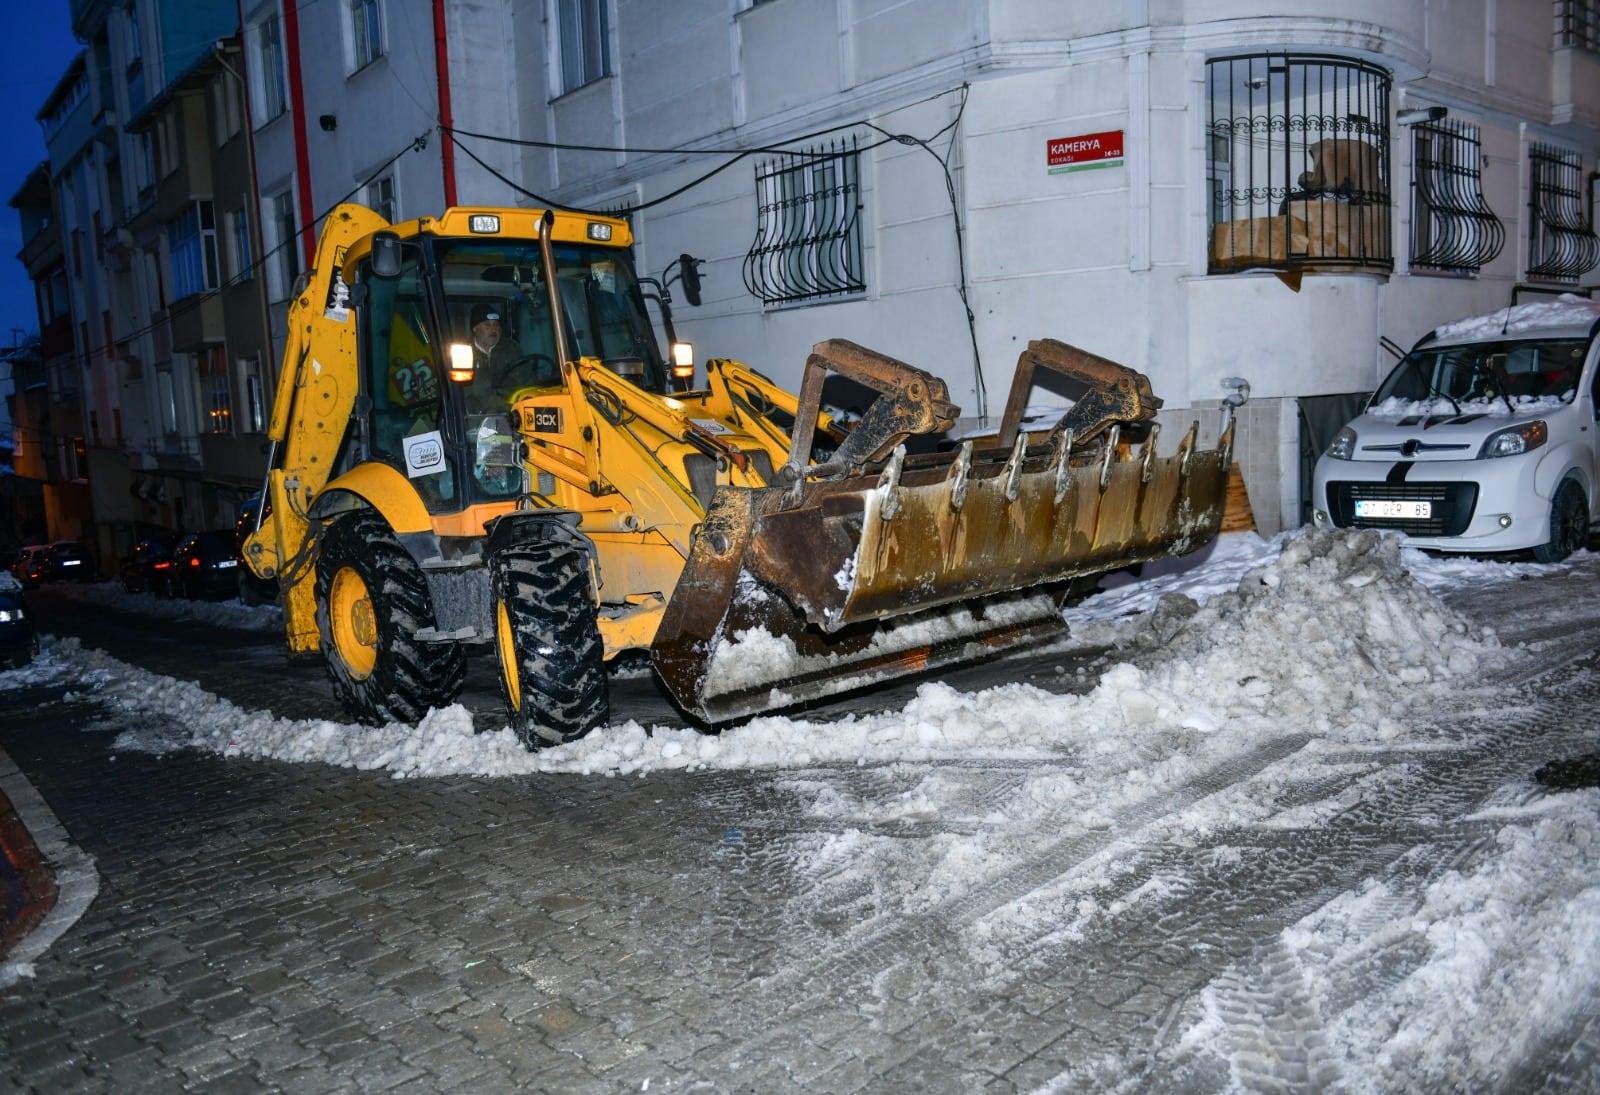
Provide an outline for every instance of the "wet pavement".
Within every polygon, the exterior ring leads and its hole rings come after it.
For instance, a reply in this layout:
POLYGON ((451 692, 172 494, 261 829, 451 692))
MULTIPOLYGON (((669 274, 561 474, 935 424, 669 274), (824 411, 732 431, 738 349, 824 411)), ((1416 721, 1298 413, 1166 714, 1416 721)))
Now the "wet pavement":
MULTIPOLYGON (((1336 1076, 1321 1054, 1314 1017, 1297 1011, 1274 952, 1283 929, 1359 880, 1431 877, 1463 861, 1491 830, 1471 816, 1488 797, 1547 758, 1592 747, 1600 714, 1599 632, 1553 635, 1562 652, 1537 673, 1505 681, 1522 713, 1497 722, 1493 742, 1406 757, 1407 778, 1318 828, 1218 832, 1198 844, 1139 841, 1140 832, 1292 755, 1304 739, 1281 738, 1097 828, 1044 838, 1027 862, 912 916, 880 917, 866 896, 795 872, 800 850, 857 822, 807 816, 796 785, 823 783, 866 800, 887 800, 917 784, 929 766, 651 774, 627 778, 560 776, 395 780, 383 773, 202 755, 113 752, 116 716, 59 686, 9 692, 0 745, 95 874, 93 897, 18 983, 0 993, 0 1071, 9 1087, 41 1091, 863 1091, 1323 1091, 1336 1076), (1119 847, 1129 870, 1118 886, 1129 895, 1169 875, 1194 880, 1180 904, 1153 902, 1079 938, 1058 938, 1047 923, 981 973, 955 938, 965 925, 1119 847), (1202 987, 1242 1002, 1266 995, 1283 1007, 1254 1072, 1233 1076, 1178 1043, 1202 987)), ((340 718, 317 666, 285 667, 273 637, 103 615, 80 630, 116 657, 283 716, 340 718)), ((1505 1090, 1590 1091, 1600 1087, 1600 1013, 1591 1007, 1508 1073, 1505 1090)), ((1015 790, 1018 764, 969 762, 939 766, 972 789, 967 817, 980 819, 1015 790)), ((894 837, 936 842, 948 822, 898 822, 894 837)), ((488 713, 498 702, 478 667, 467 703, 488 713)), ((1293 794, 1339 795, 1337 780, 1293 794)), ((1518 617, 1493 618, 1508 636, 1518 617)))

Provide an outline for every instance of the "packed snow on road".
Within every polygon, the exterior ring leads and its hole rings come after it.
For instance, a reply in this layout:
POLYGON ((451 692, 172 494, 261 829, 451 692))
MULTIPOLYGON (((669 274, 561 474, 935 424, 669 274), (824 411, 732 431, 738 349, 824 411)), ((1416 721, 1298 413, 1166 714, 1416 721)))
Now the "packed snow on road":
MULTIPOLYGON (((462 706, 432 712, 414 727, 275 719, 63 641, 49 644, 33 668, 0 675, 0 688, 66 680, 77 697, 104 703, 123 732, 114 747, 158 753, 182 749, 387 771, 397 778, 527 776, 539 772, 641 778, 662 770, 765 769, 814 817, 834 822, 799 843, 797 913, 847 901, 860 917, 918 916, 946 907, 1075 834, 1104 834, 1099 851, 1021 895, 959 923, 966 970, 976 982, 1001 984, 1039 940, 1065 942, 1114 927, 1132 908, 1182 903, 1190 879, 1157 875, 1130 890, 1123 884, 1141 848, 1198 842, 1223 829, 1313 830, 1403 779, 1408 759, 1463 747, 1462 735, 1492 735, 1486 712, 1514 713, 1519 698, 1504 683, 1541 654, 1470 623, 1434 592, 1466 583, 1515 599, 1519 580, 1596 562, 1587 551, 1555 566, 1428 557, 1378 533, 1301 531, 1265 541, 1251 533, 1226 535, 1197 557, 1153 564, 1067 611, 1072 646, 1112 645, 1111 668, 1067 695, 1016 682, 969 693, 931 681, 901 710, 827 721, 765 716, 715 734, 627 722, 533 755, 504 727, 477 726, 462 706), (885 800, 829 773, 875 766, 894 770, 900 790, 885 800), (1181 793, 1272 747, 1282 755, 1203 795, 1181 793), (1001 798, 973 793, 983 765, 1009 765, 1014 786, 1001 798), (1321 781, 1339 789, 1328 797, 1284 792, 1321 781), (924 839, 905 840, 906 828, 932 822, 924 839), (1152 813, 1141 805, 1165 799, 1181 807, 1152 813)), ((1553 792, 1523 783, 1501 789, 1469 819, 1492 834, 1474 855, 1405 886, 1391 876, 1367 878, 1301 917, 1277 939, 1269 994, 1293 993, 1256 1017, 1240 1012, 1241 986, 1219 977, 1182 1016, 1181 1054, 1220 1060, 1239 1084, 1284 1009, 1310 1016, 1321 1033, 1321 1077, 1356 1090, 1495 1084, 1545 1036, 1575 1021, 1600 982, 1600 791, 1553 792), (1376 954, 1409 954, 1400 971, 1375 976, 1376 954)), ((276 611, 221 606, 230 626, 276 625, 276 611)), ((105 585, 80 594, 115 601, 124 595, 105 585)), ((1114 1087, 1120 1063, 1106 1061, 1103 1079, 1114 1087)))

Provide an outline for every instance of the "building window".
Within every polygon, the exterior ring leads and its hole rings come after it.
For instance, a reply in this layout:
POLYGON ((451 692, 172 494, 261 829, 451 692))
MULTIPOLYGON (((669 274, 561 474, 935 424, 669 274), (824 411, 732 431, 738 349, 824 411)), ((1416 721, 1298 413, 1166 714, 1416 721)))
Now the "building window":
POLYGON ((1388 156, 1390 73, 1360 61, 1313 55, 1260 54, 1219 58, 1207 63, 1207 172, 1211 191, 1209 273, 1226 273, 1246 269, 1392 269, 1388 156))
POLYGON ((1600 0, 1555 0, 1555 39, 1557 48, 1577 48, 1593 53, 1600 53, 1600 0))
POLYGON ((865 292, 858 152, 854 142, 783 155, 758 164, 755 171, 758 220, 756 236, 743 264, 745 287, 767 305, 792 304, 865 292))
POLYGON ((252 70, 256 125, 260 126, 282 115, 287 107, 287 85, 280 25, 275 11, 251 27, 250 35, 255 63, 252 70))
POLYGON ((563 94, 609 75, 609 39, 606 0, 557 0, 562 87, 563 94))
POLYGON ((215 289, 219 286, 217 244, 212 201, 201 200, 193 203, 176 219, 169 223, 167 230, 169 252, 171 261, 174 301, 199 293, 215 289))
POLYGON ((244 417, 243 428, 248 433, 264 433, 267 427, 263 379, 258 358, 251 357, 238 359, 238 370, 243 380, 245 400, 243 410, 244 417))
POLYGON ((170 368, 160 368, 157 373, 157 386, 158 412, 163 433, 170 436, 178 434, 178 418, 175 386, 170 368))
POLYGON ((383 55, 381 14, 379 0, 349 0, 351 17, 350 21, 351 35, 352 71, 359 70, 383 55))
POLYGON ((1600 263, 1600 243, 1584 210, 1581 197, 1582 162, 1578 153, 1547 145, 1535 144, 1530 147, 1530 226, 1528 278, 1538 280, 1575 284, 1580 276, 1600 263))
POLYGON ((295 280, 299 273, 298 238, 292 192, 285 190, 267 199, 267 223, 269 235, 265 245, 269 250, 269 296, 274 301, 282 301, 290 296, 295 280))
POLYGON ((252 276, 252 264, 248 212, 246 208, 237 209, 225 215, 229 264, 228 268, 230 283, 236 283, 252 276))
POLYGON ((365 191, 365 204, 392 224, 396 221, 395 208, 394 179, 392 175, 387 175, 368 184, 365 191))
POLYGON ((242 125, 242 104, 240 90, 236 77, 230 72, 225 72, 212 83, 212 102, 215 145, 220 148, 241 131, 242 125))
POLYGON ((1412 265, 1457 273, 1473 273, 1500 253, 1505 241, 1505 227, 1488 205, 1481 186, 1482 154, 1477 126, 1443 119, 1416 124, 1412 129, 1413 175, 1411 218, 1412 265))
POLYGON ((200 369, 207 391, 207 416, 206 429, 213 434, 232 434, 232 415, 231 378, 228 373, 224 348, 219 346, 206 348, 200 358, 200 369))

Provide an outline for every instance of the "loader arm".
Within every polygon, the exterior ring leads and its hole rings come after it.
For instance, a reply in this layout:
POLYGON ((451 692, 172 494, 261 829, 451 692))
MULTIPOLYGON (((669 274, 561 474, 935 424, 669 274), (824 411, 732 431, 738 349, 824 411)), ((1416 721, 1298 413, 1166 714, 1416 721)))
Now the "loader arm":
POLYGON ((340 266, 352 242, 389 225, 383 217, 363 207, 344 203, 330 214, 322 231, 313 264, 289 309, 287 339, 276 390, 269 432, 275 454, 266 479, 271 514, 244 544, 244 560, 260 578, 278 578, 290 654, 314 651, 319 646, 311 577, 311 533, 308 510, 335 470, 335 458, 345 436, 359 387, 357 328, 354 312, 348 308, 340 266))

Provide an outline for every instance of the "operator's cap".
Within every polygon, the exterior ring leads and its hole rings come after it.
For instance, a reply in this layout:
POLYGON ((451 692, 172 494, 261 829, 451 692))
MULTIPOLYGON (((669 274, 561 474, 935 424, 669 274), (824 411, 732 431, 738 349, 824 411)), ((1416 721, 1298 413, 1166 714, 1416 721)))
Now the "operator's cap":
POLYGON ((487 304, 478 304, 472 309, 470 326, 475 328, 480 323, 491 320, 498 322, 502 321, 501 311, 497 307, 487 304))

